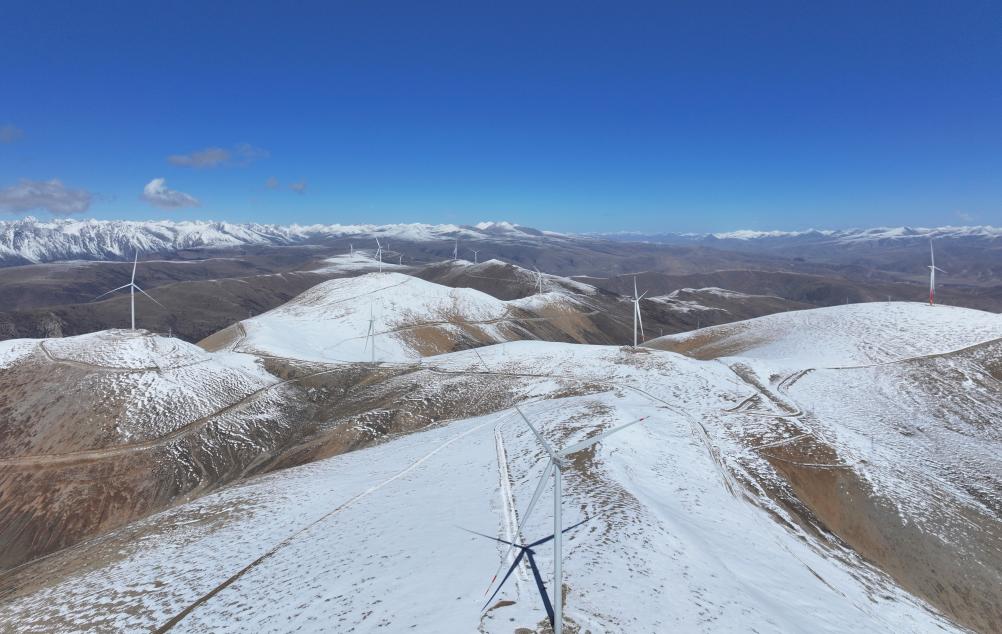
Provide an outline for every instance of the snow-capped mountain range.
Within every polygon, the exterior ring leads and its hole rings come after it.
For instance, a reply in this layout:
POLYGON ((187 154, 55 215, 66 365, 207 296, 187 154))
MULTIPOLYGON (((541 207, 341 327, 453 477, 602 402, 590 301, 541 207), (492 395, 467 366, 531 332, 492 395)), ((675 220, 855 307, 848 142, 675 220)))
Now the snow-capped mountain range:
POLYGON ((623 241, 637 241, 670 243, 711 241, 770 242, 805 242, 850 243, 882 241, 905 241, 917 239, 981 239, 996 240, 1002 238, 1002 227, 980 225, 976 226, 909 227, 854 228, 837 230, 809 229, 798 231, 780 231, 739 230, 713 233, 653 233, 627 232, 592 234, 608 239, 623 241))
POLYGON ((44 221, 29 217, 21 220, 0 222, 0 263, 13 264, 50 262, 64 260, 127 260, 136 250, 151 253, 210 247, 219 248, 258 245, 292 245, 352 236, 385 238, 415 242, 456 239, 505 241, 532 240, 545 236, 560 238, 562 234, 540 231, 506 222, 482 222, 475 225, 431 224, 345 225, 340 224, 310 225, 239 224, 210 221, 133 221, 56 219, 44 221))
POLYGON ((211 221, 137 221, 60 219, 44 220, 28 217, 20 220, 0 221, 0 264, 8 265, 73 260, 126 260, 137 250, 149 253, 161 253, 194 248, 219 248, 258 245, 292 245, 357 236, 361 238, 376 237, 412 242, 460 239, 533 244, 543 239, 571 242, 602 240, 672 244, 700 243, 740 249, 798 246, 813 244, 900 244, 928 238, 987 241, 992 242, 1002 239, 1002 228, 990 226, 915 228, 910 227, 833 230, 775 231, 743 230, 719 233, 642 233, 570 234, 539 230, 507 222, 482 222, 472 225, 410 223, 406 224, 319 224, 309 225, 241 224, 211 221))

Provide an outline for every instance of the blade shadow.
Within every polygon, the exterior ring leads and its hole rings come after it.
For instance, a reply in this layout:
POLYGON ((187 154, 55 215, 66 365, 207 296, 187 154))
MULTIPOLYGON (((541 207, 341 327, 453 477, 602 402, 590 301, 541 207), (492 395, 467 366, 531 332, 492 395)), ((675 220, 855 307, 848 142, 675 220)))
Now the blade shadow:
MULTIPOLYGON (((552 628, 554 623, 554 613, 551 600, 548 594, 544 580, 535 560, 535 551, 532 549, 554 540, 554 534, 526 545, 513 542, 460 527, 463 531, 519 549, 518 554, 493 593, 482 607, 481 611, 485 611, 491 604, 500 592, 506 582, 518 566, 524 556, 527 560, 538 592, 546 610, 549 621, 552 628)), ((587 518, 562 530, 560 534, 564 534, 587 522, 591 518, 587 518)))

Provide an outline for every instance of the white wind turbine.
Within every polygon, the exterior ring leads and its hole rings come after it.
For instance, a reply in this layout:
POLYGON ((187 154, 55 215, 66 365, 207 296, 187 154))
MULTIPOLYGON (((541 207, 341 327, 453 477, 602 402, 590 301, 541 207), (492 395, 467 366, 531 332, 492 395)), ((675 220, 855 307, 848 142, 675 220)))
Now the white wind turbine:
POLYGON ((458 237, 455 241, 453 253, 453 261, 459 260, 458 259, 458 237))
POLYGON ((377 245, 376 257, 377 257, 379 264, 379 270, 380 274, 382 271, 382 253, 383 251, 382 246, 378 239, 379 238, 375 238, 377 245))
POLYGON ((935 276, 936 270, 946 274, 946 272, 935 266, 934 253, 932 239, 929 240, 930 247, 930 253, 931 263, 928 267, 930 270, 930 277, 929 300, 930 305, 934 305, 935 301, 935 276))
POLYGON ((371 346, 370 359, 372 363, 375 363, 375 343, 374 318, 372 302, 370 300, 370 311, 369 324, 365 344, 363 351, 371 346))
POLYGON ((475 264, 479 263, 478 262, 478 253, 481 251, 479 250, 470 249, 470 251, 474 254, 475 258, 475 264))
POLYGON ((533 266, 536 274, 536 278, 537 294, 542 294, 543 290, 543 281, 542 274, 537 267, 533 266))
POLYGON ((135 254, 131 278, 129 283, 117 288, 111 290, 95 298, 93 301, 121 290, 128 288, 130 289, 130 303, 131 325, 132 330, 136 330, 135 321, 135 299, 134 295, 137 290, 148 298, 162 308, 166 309, 162 304, 150 296, 141 288, 135 284, 136 271, 138 262, 138 249, 135 254))
MULTIPOLYGON (((563 621, 562 564, 563 537, 562 516, 562 469, 567 466, 570 456, 597 443, 611 435, 646 419, 647 416, 613 428, 557 451, 545 439, 525 415, 519 406, 515 404, 514 408, 533 433, 548 454, 549 459, 534 493, 516 531, 516 535, 520 535, 550 476, 552 473, 554 488, 554 526, 553 530, 554 542, 554 565, 552 594, 553 618, 552 626, 554 634, 562 634, 563 621)), ((509 558, 512 545, 504 558, 509 558)))
POLYGON ((638 339, 637 335, 638 331, 638 322, 639 324, 641 340, 643 340, 644 334, 643 332, 642 319, 640 308, 640 301, 646 294, 646 290, 644 294, 638 294, 637 290, 636 277, 634 277, 634 297, 632 301, 634 305, 633 326, 633 347, 638 346, 638 339))

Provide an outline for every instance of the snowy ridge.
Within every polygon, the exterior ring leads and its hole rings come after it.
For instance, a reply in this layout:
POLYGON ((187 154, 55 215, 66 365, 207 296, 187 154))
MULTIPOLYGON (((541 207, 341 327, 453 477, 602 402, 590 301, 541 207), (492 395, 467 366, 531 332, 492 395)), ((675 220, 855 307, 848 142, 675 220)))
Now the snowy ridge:
MULTIPOLYGON (((82 546, 78 560, 66 552, 43 564, 70 571, 55 584, 8 599, 0 624, 37 632, 56 624, 75 630, 99 625, 112 630, 155 629, 230 579, 235 581, 197 607, 180 623, 183 631, 423 631, 500 633, 538 626, 545 613, 531 580, 514 574, 499 597, 509 601, 482 614, 483 587, 505 551, 462 528, 494 535, 508 520, 497 477, 508 472, 516 507, 524 509, 547 458, 530 431, 509 411, 456 421, 366 449, 273 474, 211 495, 82 546), (161 588, 156 580, 185 580, 161 588), (448 512, 427 512, 447 504, 448 512)), ((835 557, 808 534, 787 528, 741 496, 711 447, 736 451, 726 433, 730 418, 718 410, 722 400, 733 399, 727 367, 664 353, 634 354, 612 347, 523 342, 483 348, 479 355, 464 351, 427 360, 437 371, 457 373, 489 367, 500 372, 529 374, 526 396, 550 398, 522 405, 544 435, 569 443, 605 428, 647 416, 651 419, 600 444, 593 455, 566 468, 565 526, 588 520, 566 535, 567 617, 592 632, 845 631, 958 631, 848 552, 835 557), (616 390, 571 394, 564 388, 597 380, 616 390), (702 424, 714 435, 713 443, 703 439, 702 424), (698 411, 699 424, 682 410, 698 411)), ((550 519, 542 509, 533 514, 524 531, 528 540, 547 536, 550 519)), ((552 564, 551 549, 539 548, 536 556, 547 582, 552 564)), ((782 507, 758 499, 782 520, 788 517, 782 507)))
POLYGON ((57 219, 44 221, 29 217, 21 220, 0 222, 0 262, 46 262, 75 259, 120 260, 129 258, 137 249, 146 252, 167 252, 187 248, 299 244, 315 240, 353 236, 366 237, 383 237, 409 241, 427 241, 452 239, 537 240, 544 236, 561 237, 557 233, 543 232, 506 222, 483 222, 473 226, 449 224, 419 224, 360 225, 322 224, 306 225, 242 224, 208 221, 136 221, 57 219))
POLYGON ((624 241, 639 241, 679 243, 726 241, 747 243, 754 242, 793 242, 808 243, 813 242, 843 244, 889 241, 899 242, 913 240, 926 241, 930 239, 972 239, 992 241, 1002 239, 1002 228, 989 225, 975 226, 899 227, 853 228, 840 230, 820 229, 810 229, 795 231, 773 230, 769 231, 753 230, 740 230, 712 233, 656 233, 624 232, 590 235, 624 241))
POLYGON ((506 339, 496 325, 510 313, 507 303, 474 289, 450 288, 400 273, 386 272, 332 280, 315 286, 281 307, 242 322, 243 335, 231 348, 236 351, 326 362, 360 362, 372 359, 374 345, 376 358, 381 361, 405 362, 418 360, 426 346, 436 347, 422 335, 422 331, 443 333, 450 339, 462 336, 462 326, 471 324, 494 342, 506 339), (366 337, 371 317, 374 337, 366 337))
POLYGON ((1002 336, 1002 316, 982 311, 950 306, 929 306, 918 303, 896 302, 874 302, 781 313, 664 337, 648 342, 655 347, 695 346, 699 357, 745 357, 782 367, 811 368, 870 365, 956 350, 1002 336))

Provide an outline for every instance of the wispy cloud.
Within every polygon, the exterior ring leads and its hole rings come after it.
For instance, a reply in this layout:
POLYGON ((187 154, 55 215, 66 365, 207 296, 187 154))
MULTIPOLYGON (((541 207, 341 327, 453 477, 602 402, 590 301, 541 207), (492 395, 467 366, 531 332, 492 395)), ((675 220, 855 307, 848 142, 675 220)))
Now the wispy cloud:
POLYGON ((34 210, 44 210, 56 215, 65 215, 86 212, 95 196, 87 190, 68 188, 56 179, 45 181, 35 181, 22 179, 16 185, 0 190, 0 211, 7 213, 22 213, 34 210))
POLYGON ((960 220, 964 222, 971 222, 975 220, 975 216, 973 214, 960 210, 954 212, 956 217, 960 220))
POLYGON ((267 179, 265 183, 265 186, 270 189, 277 189, 280 184, 276 177, 272 176, 267 179))
POLYGON ((170 209, 199 206, 200 202, 191 195, 178 191, 170 189, 166 187, 166 182, 164 178, 154 178, 144 187, 142 198, 153 205, 161 208, 170 209))
POLYGON ((11 124, 0 125, 0 143, 8 144, 16 141, 23 137, 23 130, 11 124))
POLYGON ((298 193, 302 194, 306 191, 307 184, 304 180, 299 182, 290 183, 289 188, 298 193))
POLYGON ((169 155, 166 160, 173 165, 201 169, 215 168, 221 166, 246 166, 257 160, 266 158, 271 155, 267 150, 253 146, 247 143, 240 143, 230 149, 218 147, 210 147, 184 154, 169 155))

